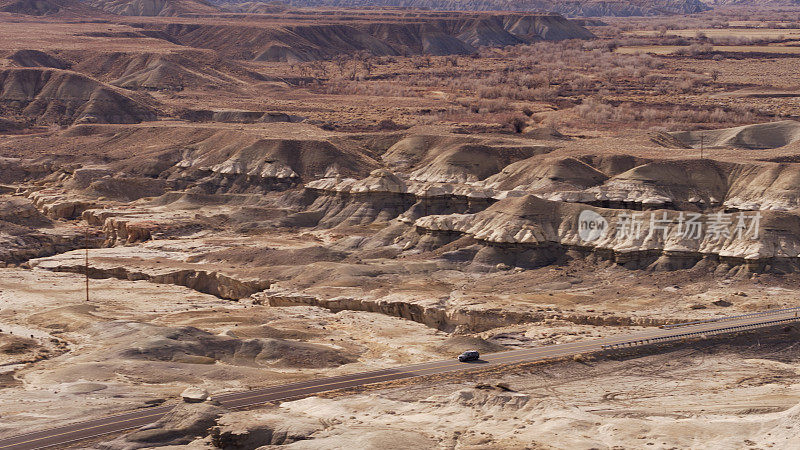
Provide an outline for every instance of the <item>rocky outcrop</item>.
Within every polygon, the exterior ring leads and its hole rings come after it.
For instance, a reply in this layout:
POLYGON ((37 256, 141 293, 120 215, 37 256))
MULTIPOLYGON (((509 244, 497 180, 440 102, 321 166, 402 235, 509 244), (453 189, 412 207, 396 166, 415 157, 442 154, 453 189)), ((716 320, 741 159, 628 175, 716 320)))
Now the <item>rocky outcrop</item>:
POLYGON ((59 189, 48 188, 33 192, 28 196, 32 201, 34 206, 43 214, 49 218, 54 219, 73 219, 81 216, 84 211, 88 209, 96 206, 94 202, 85 198, 77 198, 73 196, 65 194, 63 190, 59 189))
POLYGON ((217 403, 211 402, 204 402, 194 404, 180 403, 155 422, 135 430, 119 438, 99 444, 97 448, 105 450, 125 450, 151 447, 155 442, 159 446, 167 446, 171 445, 180 446, 188 444, 196 438, 207 435, 209 429, 216 424, 217 418, 228 411, 217 403))
POLYGON ((196 189, 209 193, 220 192, 260 192, 285 189, 296 185, 303 181, 330 176, 349 176, 366 173, 377 167, 378 163, 365 154, 339 147, 324 139, 252 139, 236 142, 225 141, 216 136, 185 150, 182 158, 172 171, 178 172, 174 178, 192 179, 196 189))
MULTIPOLYGON (((180 285, 204 293, 227 299, 235 300, 245 298, 270 286, 270 282, 258 279, 240 279, 212 270, 197 266, 185 265, 158 268, 105 260, 99 250, 93 252, 88 275, 93 278, 114 278, 133 281, 142 280, 154 283, 180 285)), ((82 254, 68 252, 53 258, 34 259, 30 261, 31 266, 54 271, 84 274, 86 270, 82 254)))
MULTIPOLYGON (((448 142, 448 138, 409 136, 391 147, 381 158, 393 171, 379 169, 366 178, 323 178, 305 184, 306 190, 313 193, 302 207, 304 211, 288 218, 303 217, 295 226, 334 226, 340 223, 361 224, 398 217, 409 223, 423 216, 439 214, 478 212, 497 201, 531 194, 555 202, 578 203, 605 208, 644 211, 667 209, 709 213, 721 208, 738 211, 790 211, 800 206, 800 193, 794 181, 800 169, 794 164, 783 163, 739 164, 707 160, 632 161, 626 165, 600 160, 549 157, 538 155, 507 164, 510 159, 503 156, 504 146, 488 147, 475 156, 472 151, 481 145, 448 142), (440 147, 429 145, 433 141, 444 143, 440 147), (476 180, 487 173, 494 173, 483 180, 476 180), (481 172, 488 165, 492 170, 481 172)), ((527 153, 535 150, 523 148, 527 153)))
POLYGON ((195 387, 190 387, 181 392, 181 397, 185 403, 199 403, 205 401, 209 398, 209 393, 207 390, 195 387))
POLYGON ((539 309, 535 310, 513 307, 499 308, 482 305, 474 305, 444 304, 438 300, 424 301, 418 300, 414 301, 390 298, 372 299, 343 297, 323 298, 313 295, 271 289, 250 296, 254 303, 276 307, 299 306, 316 306, 336 312, 347 310, 373 312, 411 320, 446 332, 467 333, 475 333, 513 324, 532 323, 554 320, 563 320, 578 324, 602 326, 656 326, 671 323, 679 323, 680 319, 663 319, 651 317, 624 317, 609 315, 589 315, 539 309))
POLYGON ((371 173, 369 177, 359 180, 348 178, 326 178, 307 183, 304 188, 307 194, 301 212, 289 215, 280 222, 283 226, 317 226, 323 228, 329 228, 341 225, 365 225, 377 222, 387 222, 396 218, 410 224, 417 218, 432 214, 467 213, 481 211, 494 202, 484 189, 448 183, 422 183, 402 179, 386 169, 377 169, 371 173))
POLYGON ((639 210, 650 210, 664 208, 691 211, 707 211, 722 207, 731 210, 763 210, 790 211, 800 207, 800 192, 795 181, 800 175, 800 166, 789 163, 758 163, 742 164, 709 160, 684 159, 612 161, 588 157, 578 158, 555 158, 544 156, 535 156, 511 164, 482 182, 472 184, 475 188, 484 187, 489 196, 495 199, 534 194, 547 200, 586 204, 608 208, 639 210))
MULTIPOLYGON (((72 227, 60 226, 38 210, 29 200, 16 197, 0 196, 0 264, 21 264, 32 258, 44 257, 84 247, 87 243, 86 234, 83 230, 72 227)), ((95 232, 90 232, 89 245, 93 247, 99 246, 98 237, 95 232)))
POLYGON ((225 449, 232 448, 240 449, 274 445, 285 445, 294 442, 309 439, 312 434, 323 429, 324 425, 317 419, 297 417, 288 422, 284 415, 263 410, 257 413, 249 412, 237 412, 226 414, 217 420, 218 425, 211 429, 211 439, 216 447, 225 449))
POLYGON ((306 118, 280 112, 264 111, 226 110, 202 110, 187 110, 181 113, 181 118, 194 122, 213 122, 236 123, 277 123, 281 122, 290 123, 295 123, 302 122, 306 118))
POLYGON ((104 245, 108 246, 133 244, 139 242, 143 242, 151 239, 154 233, 162 228, 155 221, 139 219, 139 220, 127 218, 108 217, 105 220, 102 228, 106 238, 104 245))

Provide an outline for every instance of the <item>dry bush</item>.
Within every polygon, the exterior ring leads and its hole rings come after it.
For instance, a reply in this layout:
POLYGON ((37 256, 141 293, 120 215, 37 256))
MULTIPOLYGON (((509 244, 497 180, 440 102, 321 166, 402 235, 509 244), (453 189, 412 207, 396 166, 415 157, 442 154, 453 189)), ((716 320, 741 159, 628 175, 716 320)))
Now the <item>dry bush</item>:
POLYGON ((525 118, 516 115, 508 117, 504 122, 504 125, 507 125, 510 129, 516 133, 521 133, 525 128, 527 124, 525 118))
POLYGON ((701 44, 696 43, 689 46, 688 51, 690 56, 696 57, 702 55, 708 54, 713 52, 713 46, 707 43, 701 44))

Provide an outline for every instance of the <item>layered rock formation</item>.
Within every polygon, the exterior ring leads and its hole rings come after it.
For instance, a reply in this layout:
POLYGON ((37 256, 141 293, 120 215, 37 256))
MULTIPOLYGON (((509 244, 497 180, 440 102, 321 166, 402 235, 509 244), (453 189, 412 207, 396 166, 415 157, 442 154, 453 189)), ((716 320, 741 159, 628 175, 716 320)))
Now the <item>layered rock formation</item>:
MULTIPOLYGON (((176 255, 167 253, 142 250, 131 254, 122 249, 92 250, 92 263, 89 270, 89 276, 95 278, 114 278, 133 281, 143 280, 155 283, 180 285, 188 287, 199 292, 210 294, 225 299, 238 299, 247 297, 271 286, 269 281, 254 279, 239 279, 200 265, 186 264, 174 259, 176 255), (136 258, 158 258, 166 264, 159 267, 151 267, 147 263, 137 264, 136 258)), ((29 263, 34 267, 60 272, 85 273, 83 251, 67 252, 52 258, 32 259, 29 263)), ((145 260, 139 259, 139 263, 145 260)))
POLYGON ((561 320, 577 324, 589 324, 597 326, 654 326, 681 322, 677 319, 662 319, 650 317, 623 317, 611 315, 559 314, 543 309, 532 310, 528 307, 507 305, 502 309, 484 305, 450 299, 446 302, 435 300, 407 299, 395 297, 372 299, 341 297, 326 298, 313 295, 288 292, 277 288, 265 290, 251 296, 255 304, 275 307, 312 306, 324 308, 334 312, 347 311, 364 311, 398 317, 420 323, 432 328, 448 332, 467 333, 476 333, 514 324, 544 322, 555 317, 561 320))
MULTIPOLYGON (((173 238, 216 227, 240 226, 243 230, 290 227, 322 230, 340 227, 387 226, 383 231, 363 238, 354 248, 385 249, 391 253, 432 251, 448 260, 477 263, 474 267, 509 266, 540 266, 576 256, 609 259, 631 267, 671 269, 693 266, 702 261, 760 271, 793 271, 797 257, 793 235, 800 199, 796 180, 800 175, 796 164, 758 161, 745 163, 693 158, 656 159, 622 155, 564 154, 558 142, 532 140, 515 136, 476 137, 451 134, 397 133, 379 144, 361 136, 334 136, 303 124, 272 124, 295 132, 294 136, 281 139, 214 128, 172 132, 170 144, 133 159, 122 156, 112 165, 61 169, 48 179, 57 180, 60 186, 32 188, 26 193, 41 213, 52 219, 82 218, 103 229, 107 246, 132 244, 156 238, 173 238), (602 238, 580 238, 580 216, 585 210, 607 224, 602 238), (728 222, 712 236, 685 231, 690 219, 705 230, 713 220, 728 222), (614 225, 624 217, 637 221, 638 229, 623 236, 614 225), (662 233, 649 233, 651 214, 662 233), (142 198, 141 207, 122 207, 125 203, 142 198), (758 214, 758 231, 750 226, 758 214), (194 212, 203 207, 205 215, 194 212)), ((111 135, 115 145, 132 145, 159 130, 144 128, 111 135)), ((777 123, 778 129, 790 129, 792 123, 777 123)))
POLYGON ((540 266, 554 262, 570 250, 592 253, 635 268, 652 267, 670 269, 691 266, 705 258, 735 265, 744 264, 755 270, 772 269, 782 271, 795 271, 800 263, 800 244, 795 237, 800 229, 800 217, 793 214, 767 211, 745 214, 718 213, 689 215, 682 212, 659 210, 643 213, 587 207, 581 205, 548 201, 530 195, 501 201, 481 213, 426 216, 415 221, 418 232, 424 235, 468 236, 486 246, 474 257, 489 263, 500 262, 526 266, 540 266), (598 228, 595 234, 589 234, 590 221, 598 228))
MULTIPOLYGON (((4 268, 6 264, 21 264, 32 258, 48 256, 82 247, 87 244, 87 238, 83 230, 70 226, 62 226, 53 222, 38 211, 31 202, 19 198, 0 195, 0 263, 4 268)), ((93 232, 90 238, 90 245, 94 246, 98 245, 97 237, 93 232)))
POLYGON ((337 147, 327 140, 256 139, 231 145, 217 146, 220 142, 215 138, 200 143, 192 149, 187 149, 175 167, 183 176, 206 177, 196 185, 208 192, 251 192, 261 189, 271 190, 285 188, 297 185, 300 181, 338 175, 345 176, 363 173, 364 169, 377 167, 377 163, 366 155, 356 153, 337 147))

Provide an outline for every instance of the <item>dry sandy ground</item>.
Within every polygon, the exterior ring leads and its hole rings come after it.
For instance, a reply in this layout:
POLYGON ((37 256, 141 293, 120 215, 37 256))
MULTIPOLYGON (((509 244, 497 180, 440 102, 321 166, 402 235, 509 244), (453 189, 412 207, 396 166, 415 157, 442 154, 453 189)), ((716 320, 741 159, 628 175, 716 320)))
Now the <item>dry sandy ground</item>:
POLYGON ((174 399, 187 385, 200 385, 214 392, 275 384, 325 374, 352 372, 450 356, 457 350, 448 345, 448 335, 416 323, 372 313, 348 312, 335 313, 314 307, 268 308, 223 300, 182 287, 138 281, 91 280, 91 302, 83 301, 83 277, 40 270, 6 269, 0 272, 1 351, 4 389, 0 390, 4 434, 13 434, 23 427, 42 427, 76 419, 75 411, 80 409, 82 419, 174 399), (255 354, 244 351, 239 344, 243 341, 262 346, 255 354))
MULTIPOLYGON (((291 449, 328 449, 347 448, 384 449, 430 448, 453 449, 550 448, 568 449, 675 448, 763 448, 792 449, 800 432, 800 372, 798 368, 797 329, 762 335, 756 344, 750 336, 724 344, 707 342, 650 356, 583 362, 572 361, 516 368, 457 379, 450 377, 402 383, 353 395, 314 397, 244 412, 215 411, 211 435, 194 441, 186 448, 208 448, 215 445, 227 448, 269 448, 282 444, 291 449)), ((136 441, 134 435, 104 445, 100 448, 118 448, 136 441)), ((184 408, 185 417, 201 418, 200 408, 184 408)))
MULTIPOLYGON (((565 267, 481 274, 441 267, 431 262, 379 260, 351 262, 311 262, 299 273, 294 266, 262 268, 283 281, 277 283, 293 292, 415 304, 445 295, 448 308, 468 308, 475 330, 468 335, 456 336, 411 320, 355 310, 338 312, 311 306, 271 307, 251 304, 251 300, 229 301, 177 285, 115 279, 91 279, 91 302, 83 301, 83 276, 46 270, 49 264, 82 265, 83 252, 79 251, 33 261, 34 269, 6 269, 0 272, 0 305, 4 370, 1 416, 7 419, 4 433, 12 434, 21 427, 42 427, 75 419, 74 411, 80 408, 83 417, 99 416, 151 403, 172 402, 186 386, 201 386, 213 392, 244 389, 311 377, 359 371, 451 357, 469 346, 485 351, 536 346, 629 332, 640 327, 595 325, 609 317, 690 320, 791 305, 800 294, 792 285, 761 275, 761 280, 716 280, 690 273, 635 273, 613 266, 590 270, 581 262, 565 267), (541 312, 539 321, 498 325, 489 312, 498 311, 541 312), (242 352, 243 340, 257 346, 257 351, 242 352), (720 300, 730 301, 732 306, 714 305, 720 300), (481 331, 481 317, 487 317, 485 331, 481 331)), ((112 272, 122 267, 131 272, 170 271, 170 266, 208 268, 199 255, 231 246, 294 250, 309 248, 295 237, 276 235, 245 242, 216 235, 164 241, 153 241, 137 246, 91 250, 92 267, 112 272)), ((231 276, 253 275, 253 271, 230 271, 231 276)), ((703 396, 715 390, 698 387, 703 396)))

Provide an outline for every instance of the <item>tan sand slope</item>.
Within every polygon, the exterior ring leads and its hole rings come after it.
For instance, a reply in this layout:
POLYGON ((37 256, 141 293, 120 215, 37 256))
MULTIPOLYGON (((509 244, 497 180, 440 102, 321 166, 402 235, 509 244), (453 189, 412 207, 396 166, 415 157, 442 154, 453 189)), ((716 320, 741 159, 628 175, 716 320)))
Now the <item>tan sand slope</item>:
POLYGON ((114 14, 128 16, 155 16, 170 17, 188 14, 207 14, 219 12, 219 9, 212 4, 203 0, 90 0, 86 2, 96 8, 114 14))
POLYGON ((783 121, 741 126, 732 128, 701 131, 679 132, 669 133, 681 142, 694 148, 698 148, 702 145, 706 147, 733 147, 751 149, 768 149, 782 147, 800 140, 800 122, 787 120, 783 121))
POLYGON ((479 16, 466 14, 452 18, 424 17, 410 21, 345 24, 337 23, 256 27, 252 26, 175 24, 157 28, 182 44, 200 48, 209 48, 231 57, 261 61, 305 61, 330 58, 339 54, 363 51, 378 56, 429 53, 437 55, 471 53, 481 46, 496 46, 513 45, 543 40, 588 39, 595 36, 586 29, 557 15, 528 15, 518 14, 479 16))
POLYGON ((477 182, 497 173, 512 162, 550 151, 551 147, 535 145, 526 141, 487 139, 457 136, 411 135, 399 141, 387 150, 382 159, 392 170, 409 170, 412 180, 443 182, 477 182))
POLYGON ((63 16, 79 16, 98 15, 99 11, 89 6, 78 0, 4 0, 0 2, 0 11, 4 12, 34 16, 50 16, 54 15, 63 16))
POLYGON ((73 72, 54 69, 27 69, 10 69, 0 72, 0 101, 17 110, 24 116, 32 118, 39 123, 58 123, 62 124, 83 123, 137 123, 142 121, 155 119, 156 115, 154 110, 113 88, 88 77, 73 72))
POLYGON ((52 55, 38 50, 28 49, 15 51, 6 58, 13 64, 22 67, 43 67, 61 69, 68 69, 70 65, 68 62, 52 55))
POLYGON ((485 183, 487 187, 504 190, 522 190, 533 193, 585 189, 602 183, 609 177, 588 164, 573 158, 545 159, 535 157, 516 162, 507 166, 500 172, 486 179, 485 183))
POLYGON ((65 55, 64 59, 69 59, 72 70, 85 74, 103 82, 128 89, 169 90, 196 89, 248 85, 266 80, 263 76, 245 68, 241 64, 220 58, 208 51, 188 50, 168 53, 158 52, 73 52, 65 55))
POLYGON ((172 89, 195 88, 252 83, 263 80, 259 75, 247 70, 235 63, 222 60, 206 52, 192 51, 168 54, 156 53, 142 53, 136 54, 115 52, 94 54, 86 58, 77 58, 73 69, 97 78, 110 84, 128 89, 172 89))

